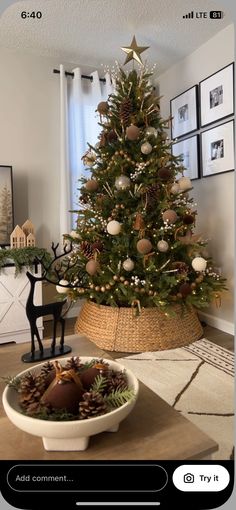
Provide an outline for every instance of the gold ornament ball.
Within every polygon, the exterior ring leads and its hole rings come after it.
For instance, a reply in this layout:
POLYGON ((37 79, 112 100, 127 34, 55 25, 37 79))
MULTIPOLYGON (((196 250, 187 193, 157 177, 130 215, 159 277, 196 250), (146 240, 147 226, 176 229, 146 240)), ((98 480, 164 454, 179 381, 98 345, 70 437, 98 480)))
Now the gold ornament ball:
POLYGON ((188 190, 192 188, 192 184, 190 179, 187 177, 183 177, 185 176, 181 177, 178 181, 178 183, 180 187, 180 191, 184 191, 188 190))
POLYGON ((155 293, 151 290, 149 290, 148 294, 149 296, 153 296, 154 294, 155 293))
POLYGON ((125 280, 124 283, 125 286, 128 286, 129 285, 129 281, 127 280, 125 280))
POLYGON ((109 109, 108 103, 106 101, 101 101, 98 105, 97 107, 97 111, 102 115, 106 115, 109 109))
POLYGON ((157 245, 158 251, 162 252, 164 253, 168 251, 169 247, 168 241, 167 243, 165 240, 160 240, 157 245))
POLYGON ((101 292, 105 292, 106 289, 103 285, 101 288, 101 292))
MULTIPOLYGON (((110 284, 106 284, 106 287, 105 285, 106 290, 110 290, 111 289, 111 285, 110 284)), ((113 284, 115 282, 112 282, 112 286, 113 284)))
POLYGON ((123 263, 124 264, 122 264, 125 271, 132 271, 134 268, 134 263, 132 259, 131 258, 127 258, 123 263))
POLYGON ((171 224, 175 223, 177 219, 177 215, 175 211, 170 209, 169 209, 165 211, 162 216, 163 216, 163 221, 167 221, 171 224))
POLYGON ((121 175, 117 177, 115 181, 115 186, 117 190, 125 190, 129 188, 131 184, 130 178, 124 175, 121 175))
POLYGON ((147 155, 151 153, 152 151, 152 145, 148 142, 146 142, 142 144, 141 147, 141 152, 145 155, 147 155))
POLYGON ((113 278, 114 281, 118 281, 119 277, 116 275, 114 275, 113 278))
POLYGON ((86 267, 86 269, 87 273, 91 276, 95 275, 99 269, 99 264, 96 260, 92 259, 91 259, 87 262, 86 267))
POLYGON ((197 284, 193 282, 192 284, 191 282, 191 288, 194 289, 195 289, 197 285, 195 285, 197 284))
POLYGON ((126 128, 126 136, 128 140, 133 141, 137 140, 139 137, 140 133, 140 129, 136 126, 132 124, 126 128))
POLYGON ((100 286, 96 286, 95 289, 95 291, 99 292, 100 290, 100 286))
POLYGON ((152 127, 153 126, 148 126, 145 130, 145 134, 147 137, 150 136, 155 136, 155 137, 157 136, 157 132, 156 128, 152 127))
POLYGON ((151 244, 150 240, 143 238, 144 239, 140 239, 137 243, 137 251, 141 254, 145 255, 151 252, 152 248, 152 242, 151 244))
POLYGON ((115 284, 116 283, 112 280, 110 280, 109 283, 110 286, 114 286, 115 284))
POLYGON ((107 225, 107 232, 111 235, 118 235, 120 233, 121 229, 121 224, 117 221, 115 220, 111 220, 107 225))
POLYGON ((119 277, 121 278, 119 278, 121 282, 124 282, 125 280, 126 279, 122 276, 119 277))
POLYGON ((86 182, 85 187, 87 191, 96 191, 98 188, 98 184, 96 180, 92 179, 91 179, 86 182))

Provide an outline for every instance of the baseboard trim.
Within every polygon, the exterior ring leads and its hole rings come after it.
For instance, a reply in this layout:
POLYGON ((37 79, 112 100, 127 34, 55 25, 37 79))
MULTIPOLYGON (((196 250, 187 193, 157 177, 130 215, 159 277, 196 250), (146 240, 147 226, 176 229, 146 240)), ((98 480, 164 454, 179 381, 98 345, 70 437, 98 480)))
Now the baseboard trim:
POLYGON ((209 325, 223 331, 224 332, 229 334, 234 335, 234 323, 232 323, 219 317, 214 316, 206 313, 204 312, 198 312, 199 318, 204 321, 209 325))

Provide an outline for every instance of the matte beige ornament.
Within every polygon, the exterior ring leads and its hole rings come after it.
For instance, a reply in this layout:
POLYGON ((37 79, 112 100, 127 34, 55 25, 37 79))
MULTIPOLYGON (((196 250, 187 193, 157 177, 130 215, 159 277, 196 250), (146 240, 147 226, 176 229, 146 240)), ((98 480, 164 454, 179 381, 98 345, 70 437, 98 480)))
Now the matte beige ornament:
POLYGON ((91 259, 87 262, 86 266, 86 270, 87 272, 90 276, 94 276, 96 274, 100 267, 98 262, 96 261, 97 260, 91 259))
POLYGON ((204 272, 207 266, 207 261, 202 257, 195 257, 192 261, 192 266, 194 270, 198 272, 204 272))
POLYGON ((144 239, 140 239, 137 243, 137 251, 141 254, 145 255, 151 252, 152 248, 152 242, 151 244, 150 240, 143 238, 144 239))
POLYGON ((134 268, 134 263, 132 259, 131 258, 127 258, 123 263, 123 267, 125 271, 132 271, 134 268))
POLYGON ((165 240, 160 240, 157 245, 158 251, 163 252, 163 253, 168 251, 169 247, 168 241, 167 243, 165 240))
POLYGON ((115 186, 117 190, 125 190, 129 188, 131 184, 130 178, 129 177, 124 175, 121 175, 117 177, 115 181, 115 186))
POLYGON ((170 190, 172 194, 176 194, 175 195, 179 193, 180 193, 180 188, 179 183, 175 182, 172 186, 170 190))
POLYGON ((107 225, 107 232, 112 235, 117 235, 119 234, 121 230, 121 228, 122 224, 115 220, 111 220, 107 225))
POLYGON ((157 132, 156 128, 152 127, 153 126, 148 126, 145 130, 145 135, 148 136, 155 136, 155 137, 157 136, 157 132))
POLYGON ((139 138, 140 134, 140 129, 136 126, 132 124, 126 128, 126 136, 128 140, 133 141, 137 140, 139 138))
POLYGON ((98 184, 96 180, 92 179, 91 179, 86 182, 85 187, 87 191, 96 191, 98 188, 98 184))
POLYGON ((188 190, 192 188, 192 184, 190 179, 187 177, 181 177, 178 181, 180 187, 180 191, 184 191, 188 190))
POLYGON ((171 224, 175 223, 177 219, 177 215, 175 211, 170 209, 169 209, 165 211, 162 216, 163 217, 163 221, 169 222, 171 224))
POLYGON ((151 153, 152 151, 152 145, 148 142, 146 142, 142 144, 141 147, 141 152, 145 155, 147 155, 151 153))
POLYGON ((66 294, 64 293, 68 292, 68 288, 69 282, 67 280, 63 279, 59 281, 59 285, 56 286, 56 289, 59 294, 66 294))

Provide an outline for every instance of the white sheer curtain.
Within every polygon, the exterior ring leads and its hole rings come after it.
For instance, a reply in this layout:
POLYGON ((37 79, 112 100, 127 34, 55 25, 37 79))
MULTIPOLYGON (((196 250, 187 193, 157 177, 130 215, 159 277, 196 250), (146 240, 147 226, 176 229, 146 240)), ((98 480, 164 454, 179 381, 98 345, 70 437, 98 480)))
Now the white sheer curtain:
POLYGON ((79 67, 73 70, 74 76, 71 80, 70 76, 66 79, 64 67, 62 64, 60 67, 60 173, 60 235, 71 232, 73 216, 67 211, 78 208, 78 179, 83 175, 88 176, 88 171, 85 172, 81 158, 88 148, 88 141, 92 146, 97 143, 101 128, 98 124, 99 118, 95 112, 99 102, 107 99, 109 94, 114 90, 108 72, 105 76, 106 80, 105 84, 99 80, 98 72, 96 71, 91 74, 92 80, 83 79, 81 76, 82 73, 79 67))

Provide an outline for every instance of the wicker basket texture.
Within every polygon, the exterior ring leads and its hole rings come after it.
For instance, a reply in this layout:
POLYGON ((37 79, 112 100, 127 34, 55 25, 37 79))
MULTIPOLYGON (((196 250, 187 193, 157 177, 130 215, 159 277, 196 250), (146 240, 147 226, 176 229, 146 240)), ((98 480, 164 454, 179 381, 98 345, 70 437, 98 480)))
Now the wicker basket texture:
POLYGON ((183 311, 181 306, 175 306, 176 317, 166 317, 164 313, 155 308, 142 308, 140 315, 136 316, 134 308, 122 308, 106 306, 87 301, 84 304, 75 325, 75 332, 83 333, 98 346, 102 349, 111 351, 122 352, 144 352, 171 349, 187 345, 199 339, 203 333, 202 327, 195 310, 186 308, 183 311))

